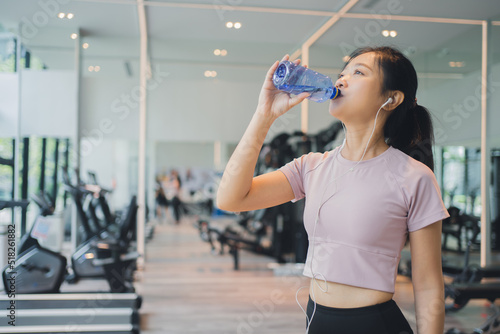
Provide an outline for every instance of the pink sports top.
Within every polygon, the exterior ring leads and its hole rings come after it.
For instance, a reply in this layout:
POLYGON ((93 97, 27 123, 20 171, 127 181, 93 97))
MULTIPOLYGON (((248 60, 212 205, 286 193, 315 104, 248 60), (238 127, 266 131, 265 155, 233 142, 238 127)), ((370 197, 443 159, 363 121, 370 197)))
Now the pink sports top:
POLYGON ((331 151, 323 153, 310 153, 292 161, 280 169, 286 176, 294 192, 294 202, 306 197, 304 216, 304 223, 309 239, 309 248, 303 275, 311 277, 315 274, 316 278, 349 285, 394 293, 398 265, 408 232, 412 232, 448 217, 448 213, 442 201, 440 191, 434 174, 427 166, 392 147, 374 158, 360 162, 347 160, 338 152, 340 146, 331 151), (314 243, 314 253, 311 273, 311 244, 314 243), (315 221, 320 207, 317 225, 313 236, 315 221), (354 171, 346 172, 353 167, 354 171), (335 177, 339 177, 334 183, 335 177))

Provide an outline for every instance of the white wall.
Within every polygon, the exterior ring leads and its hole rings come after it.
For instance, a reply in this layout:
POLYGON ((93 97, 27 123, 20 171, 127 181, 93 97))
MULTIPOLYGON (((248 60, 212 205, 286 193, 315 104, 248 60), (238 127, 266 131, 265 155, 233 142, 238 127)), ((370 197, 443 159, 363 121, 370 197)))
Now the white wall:
MULTIPOLYGON (((462 145, 479 147, 481 134, 481 106, 480 99, 481 79, 480 72, 476 71, 467 75, 462 79, 458 80, 450 80, 442 85, 426 90, 422 90, 418 95, 418 103, 427 107, 435 117, 434 125, 436 144, 441 146, 448 145, 462 145)), ((488 103, 488 133, 492 146, 496 146, 500 145, 500 109, 500 64, 496 64, 495 66, 491 66, 489 89, 490 93, 488 103)))
POLYGON ((213 142, 157 142, 155 146, 156 168, 157 173, 168 173, 169 169, 173 168, 186 168, 193 167, 214 168, 214 146, 213 142))
POLYGON ((51 137, 72 137, 76 135, 78 118, 77 117, 77 78, 74 71, 33 71, 27 70, 22 72, 21 87, 21 114, 22 118, 21 129, 22 136, 28 136, 33 135, 51 137))
POLYGON ((137 157, 136 144, 127 140, 109 139, 104 139, 100 145, 95 146, 89 154, 82 157, 81 164, 81 176, 84 183, 87 179, 87 173, 89 170, 97 173, 98 180, 101 186, 108 189, 113 189, 113 193, 109 197, 112 208, 121 208, 127 204, 131 195, 137 193, 130 191, 130 184, 133 177, 131 174, 131 161, 137 157))

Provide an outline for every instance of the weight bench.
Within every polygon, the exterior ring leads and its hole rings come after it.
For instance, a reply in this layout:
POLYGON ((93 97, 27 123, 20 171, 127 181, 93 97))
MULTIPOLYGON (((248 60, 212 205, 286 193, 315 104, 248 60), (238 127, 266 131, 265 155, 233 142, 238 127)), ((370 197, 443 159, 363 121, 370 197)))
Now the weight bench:
MULTIPOLYGON (((463 283, 453 284, 447 287, 447 289, 451 289, 455 296, 455 303, 452 307, 457 307, 455 310, 462 308, 470 299, 488 299, 492 304, 493 314, 478 328, 474 329, 473 333, 490 334, 500 333, 500 309, 493 302, 500 297, 500 283, 494 283, 475 283, 469 284, 463 283)), ((448 334, 465 334, 455 329, 451 329, 446 332, 448 334)))
POLYGON ((197 228, 199 229, 201 239, 207 242, 210 244, 213 254, 216 250, 213 235, 215 235, 217 240, 220 244, 219 254, 224 254, 224 245, 229 246, 229 253, 233 256, 234 266, 234 270, 239 270, 239 250, 244 249, 260 254, 269 256, 273 256, 273 250, 264 247, 258 242, 257 238, 243 238, 244 229, 242 227, 240 231, 235 229, 238 225, 215 226, 208 221, 204 220, 199 220, 197 228))

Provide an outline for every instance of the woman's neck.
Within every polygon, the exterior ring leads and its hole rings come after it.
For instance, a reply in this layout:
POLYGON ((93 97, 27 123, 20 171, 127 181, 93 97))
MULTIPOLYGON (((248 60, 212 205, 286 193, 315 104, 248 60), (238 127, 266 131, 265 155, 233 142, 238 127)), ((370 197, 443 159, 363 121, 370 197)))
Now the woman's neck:
POLYGON ((384 138, 382 129, 376 129, 376 130, 370 140, 370 137, 372 133, 372 129, 363 131, 347 130, 346 137, 346 142, 342 150, 342 155, 345 159, 353 161, 359 161, 366 150, 363 160, 367 160, 375 157, 386 151, 389 147, 386 143, 384 138))

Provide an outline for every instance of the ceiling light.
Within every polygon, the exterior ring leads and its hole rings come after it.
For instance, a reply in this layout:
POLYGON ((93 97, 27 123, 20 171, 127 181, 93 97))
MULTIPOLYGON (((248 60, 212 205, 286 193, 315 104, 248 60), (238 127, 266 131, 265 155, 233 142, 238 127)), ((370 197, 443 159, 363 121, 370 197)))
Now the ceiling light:
POLYGON ((221 54, 221 50, 220 49, 216 49, 213 51, 214 55, 219 56, 221 54))
POLYGON ((74 15, 73 13, 69 13, 65 16, 69 19, 71 19, 75 16, 74 15))
POLYGON ((95 66, 94 68, 95 72, 99 72, 100 70, 100 66, 95 66))
POLYGON ((226 56, 227 54, 227 50, 224 49, 220 51, 220 55, 222 56, 226 56))
POLYGON ((233 26, 233 22, 227 22, 226 25, 227 28, 232 28, 233 26))
POLYGON ((74 33, 72 33, 70 37, 72 38, 70 39, 74 39, 73 40, 77 38, 78 36, 78 34, 74 33))
POLYGON ((234 25, 235 30, 236 29, 240 29, 241 27, 241 23, 239 22, 235 22, 234 25))
POLYGON ((343 62, 345 62, 345 63, 349 61, 350 58, 351 57, 347 55, 342 58, 343 62))
POLYGON ((65 17, 65 13, 60 12, 58 15, 58 18, 63 19, 65 17))
POLYGON ((89 73, 90 72, 94 71, 94 66, 89 66, 88 69, 89 73))
POLYGON ((384 30, 383 29, 382 34, 384 37, 388 37, 390 33, 388 30, 384 30))
POLYGON ((450 61, 449 64, 450 67, 464 67, 465 65, 465 61, 460 61, 462 62, 456 61, 450 61))
POLYGON ((393 38, 397 36, 397 32, 393 30, 391 31, 390 32, 390 36, 393 37, 393 38))
POLYGON ((89 44, 87 43, 83 43, 82 45, 83 49, 87 49, 89 46, 89 44))
POLYGON ((204 72, 204 76, 207 77, 215 77, 217 76, 217 72, 215 71, 210 71, 208 70, 204 72))

